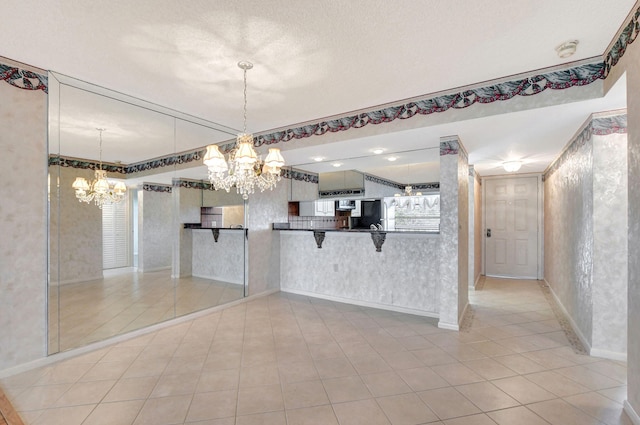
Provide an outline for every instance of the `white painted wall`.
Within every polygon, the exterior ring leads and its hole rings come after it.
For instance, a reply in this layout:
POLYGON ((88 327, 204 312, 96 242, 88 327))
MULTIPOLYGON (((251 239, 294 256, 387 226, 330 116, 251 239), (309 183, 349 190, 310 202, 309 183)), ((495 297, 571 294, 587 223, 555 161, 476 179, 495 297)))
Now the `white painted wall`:
POLYGON ((399 193, 403 191, 396 188, 371 181, 365 179, 365 198, 381 198, 394 196, 395 193, 399 193))
POLYGON ((280 184, 282 184, 288 187, 289 196, 288 199, 290 201, 312 201, 318 199, 318 184, 292 179, 282 179, 280 184))

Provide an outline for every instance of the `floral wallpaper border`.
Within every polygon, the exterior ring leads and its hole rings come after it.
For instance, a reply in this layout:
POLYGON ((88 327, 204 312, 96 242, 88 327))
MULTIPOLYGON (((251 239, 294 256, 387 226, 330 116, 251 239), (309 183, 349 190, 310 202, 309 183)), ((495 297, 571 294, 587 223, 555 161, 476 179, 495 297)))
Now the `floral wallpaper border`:
POLYGON ((349 130, 353 128, 361 128, 370 124, 378 124, 391 122, 397 119, 407 119, 419 115, 425 115, 444 112, 450 109, 463 109, 477 103, 484 104, 507 100, 519 96, 529 96, 538 94, 548 89, 558 90, 587 85, 603 78, 604 62, 587 64, 567 69, 540 74, 525 78, 445 95, 428 98, 382 109, 358 114, 262 135, 254 137, 254 146, 267 145, 310 137, 310 136, 349 130))
POLYGON ((372 175, 366 174, 364 175, 365 181, 369 181, 378 184, 383 185, 402 190, 404 189, 406 185, 405 185, 388 180, 372 175))
POLYGON ((34 72, 3 64, 0 64, 0 79, 15 87, 26 90, 41 90, 48 94, 48 77, 34 72))
POLYGON ((341 190, 319 191, 319 198, 335 197, 348 196, 364 196, 364 189, 343 189, 345 190, 341 190))
POLYGON ((298 170, 294 170, 290 168, 286 169, 282 169, 281 176, 283 178, 300 181, 317 184, 319 182, 319 178, 317 174, 311 173, 306 172, 298 170))
POLYGON ((625 112, 624 114, 594 118, 586 123, 583 128, 564 151, 554 161, 543 174, 543 182, 567 161, 566 160, 572 156, 588 141, 595 135, 603 136, 617 133, 622 134, 627 133, 627 116, 625 112))
MULTIPOLYGON (((95 170, 99 169, 99 162, 89 161, 89 160, 53 155, 49 155, 49 166, 58 165, 64 167, 95 170)), ((102 169, 108 172, 114 173, 127 174, 127 167, 122 164, 107 163, 103 162, 102 165, 102 169)))
POLYGON ((156 192, 165 193, 172 193, 172 186, 159 184, 149 183, 143 183, 142 187, 144 191, 156 192))
MULTIPOLYGON (((391 187, 396 189, 403 190, 408 184, 397 183, 392 181, 381 178, 373 175, 365 174, 365 180, 375 183, 391 187)), ((412 183, 411 185, 414 190, 439 190, 440 186, 439 182, 430 182, 428 183, 418 183, 416 184, 412 183)))
POLYGON ((640 7, 638 7, 627 24, 622 31, 616 42, 612 46, 610 50, 606 54, 604 58, 604 68, 603 77, 607 78, 611 70, 619 61, 624 55, 628 46, 634 42, 640 32, 640 7))
MULTIPOLYGON (((603 78, 604 63, 600 62, 536 75, 526 78, 424 99, 382 109, 293 128, 254 137, 254 143, 256 147, 310 137, 314 135, 321 135, 331 132, 345 131, 354 128, 361 128, 370 124, 388 123, 398 119, 408 119, 418 115, 425 115, 444 112, 450 109, 463 109, 477 103, 484 104, 507 100, 517 96, 529 96, 537 94, 548 89, 558 90, 587 85, 603 78)), ((201 160, 207 149, 200 148, 196 150, 164 156, 147 161, 126 165, 126 174, 143 171, 201 160)), ((228 151, 233 147, 234 141, 220 146, 223 153, 228 151)))

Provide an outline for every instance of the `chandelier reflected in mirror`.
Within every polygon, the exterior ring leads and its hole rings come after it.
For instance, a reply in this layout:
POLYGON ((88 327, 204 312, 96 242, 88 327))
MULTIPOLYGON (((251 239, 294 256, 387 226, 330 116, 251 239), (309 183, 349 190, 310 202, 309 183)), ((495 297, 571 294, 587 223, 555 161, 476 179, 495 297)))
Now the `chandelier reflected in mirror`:
POLYGON ((244 72, 244 110, 243 132, 237 135, 236 142, 232 149, 228 152, 228 160, 226 160, 218 145, 208 145, 203 162, 208 168, 208 178, 216 190, 223 189, 229 192, 234 185, 237 191, 245 200, 254 192, 256 187, 261 191, 268 189, 273 190, 280 178, 281 169, 284 165, 284 159, 277 148, 270 148, 267 156, 264 161, 259 158, 254 148, 254 140, 253 135, 246 132, 247 109, 247 71, 254 66, 250 62, 242 61, 237 64, 244 72))
POLYGON ((114 184, 110 183, 107 178, 107 172, 103 170, 102 157, 102 134, 105 129, 97 128, 100 134, 99 151, 99 167, 94 171, 95 178, 90 184, 84 177, 77 177, 71 186, 75 191, 76 198, 81 202, 90 203, 92 200, 101 210, 104 205, 118 203, 122 201, 125 197, 126 191, 126 185, 122 182, 118 182, 114 184))

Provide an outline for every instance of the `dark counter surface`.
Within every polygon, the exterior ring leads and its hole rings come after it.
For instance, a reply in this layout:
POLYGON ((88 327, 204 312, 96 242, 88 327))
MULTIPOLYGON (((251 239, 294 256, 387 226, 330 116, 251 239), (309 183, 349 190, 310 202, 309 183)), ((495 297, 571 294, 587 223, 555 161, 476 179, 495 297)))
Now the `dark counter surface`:
POLYGON ((372 233, 376 232, 387 233, 410 234, 424 234, 439 235, 440 232, 429 231, 413 230, 388 230, 358 229, 347 229, 325 228, 301 229, 293 229, 289 227, 289 223, 273 223, 272 230, 297 231, 307 231, 314 232, 312 231, 330 232, 353 233, 372 233))
POLYGON ((185 229, 204 229, 208 230, 212 229, 225 230, 247 230, 247 228, 241 227, 242 228, 218 227, 204 227, 199 223, 183 223, 185 229))

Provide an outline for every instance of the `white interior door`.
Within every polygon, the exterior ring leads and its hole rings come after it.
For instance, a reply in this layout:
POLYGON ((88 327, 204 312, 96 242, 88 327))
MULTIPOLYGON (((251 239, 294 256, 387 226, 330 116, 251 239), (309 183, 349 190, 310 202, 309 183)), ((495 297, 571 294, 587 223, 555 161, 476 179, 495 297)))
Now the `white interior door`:
POLYGON ((499 179, 485 179, 485 275, 492 276, 518 278, 537 279, 538 261, 538 177, 503 178, 499 179))

